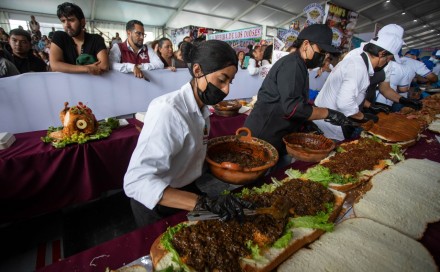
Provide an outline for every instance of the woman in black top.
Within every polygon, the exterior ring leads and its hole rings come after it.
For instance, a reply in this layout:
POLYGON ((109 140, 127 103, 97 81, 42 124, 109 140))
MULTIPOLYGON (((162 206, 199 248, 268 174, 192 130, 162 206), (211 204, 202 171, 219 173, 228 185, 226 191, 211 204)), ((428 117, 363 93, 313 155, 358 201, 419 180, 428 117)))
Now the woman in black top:
POLYGON ((315 107, 307 103, 309 93, 308 68, 314 68, 321 65, 327 52, 338 52, 335 48, 331 46, 332 36, 332 31, 328 26, 321 24, 315 24, 306 28, 300 33, 296 42, 298 49, 296 53, 290 54, 282 58, 275 63, 265 78, 259 91, 256 104, 251 112, 244 125, 250 129, 253 136, 264 140, 272 144, 278 151, 281 157, 286 154, 286 149, 282 139, 287 134, 300 131, 303 125, 308 121, 319 119, 325 119, 336 125, 340 125, 351 122, 341 113, 330 109, 315 107))

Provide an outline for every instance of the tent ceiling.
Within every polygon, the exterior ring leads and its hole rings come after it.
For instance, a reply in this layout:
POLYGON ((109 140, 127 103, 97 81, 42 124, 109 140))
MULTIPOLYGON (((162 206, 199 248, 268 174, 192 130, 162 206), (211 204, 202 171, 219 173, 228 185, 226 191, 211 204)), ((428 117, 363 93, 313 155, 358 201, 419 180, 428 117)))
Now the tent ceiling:
MULTIPOLYGON (((302 11, 306 5, 316 2, 324 5, 325 1, 298 0, 293 1, 289 0, 166 0, 162 1, 152 0, 70 0, 82 7, 87 19, 91 20, 124 23, 132 19, 141 20, 145 25, 172 28, 178 28, 190 25, 194 25, 227 30, 241 29, 259 25, 265 25, 269 27, 282 27, 287 28, 292 19, 306 20, 302 11)), ((370 33, 374 31, 376 23, 383 25, 394 23, 401 25, 405 30, 404 39, 408 47, 414 48, 431 47, 440 47, 440 1, 424 0, 334 0, 333 3, 359 12, 360 16, 354 33, 370 33)), ((26 0, 1 0, 0 5, 0 10, 20 12, 44 16, 55 16, 56 6, 64 0, 46 0, 42 1, 26 0)))

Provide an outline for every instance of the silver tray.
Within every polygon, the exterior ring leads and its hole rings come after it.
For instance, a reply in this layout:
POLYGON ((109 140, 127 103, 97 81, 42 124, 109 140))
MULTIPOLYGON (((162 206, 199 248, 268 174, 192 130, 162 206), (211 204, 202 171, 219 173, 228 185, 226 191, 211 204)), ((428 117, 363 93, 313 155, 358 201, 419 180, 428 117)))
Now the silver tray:
POLYGON ((134 265, 142 265, 148 272, 152 272, 153 271, 153 267, 152 262, 150 255, 146 255, 146 256, 141 257, 121 267, 116 270, 117 271, 122 268, 125 268, 134 265))

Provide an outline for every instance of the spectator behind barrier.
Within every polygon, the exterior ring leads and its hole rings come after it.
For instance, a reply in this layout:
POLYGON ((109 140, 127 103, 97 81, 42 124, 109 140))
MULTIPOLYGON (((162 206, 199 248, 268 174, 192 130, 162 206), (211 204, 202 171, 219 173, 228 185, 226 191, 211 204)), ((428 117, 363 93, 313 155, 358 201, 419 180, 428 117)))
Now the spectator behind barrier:
POLYGON ((99 75, 109 70, 109 63, 106 45, 103 38, 96 34, 87 33, 85 30, 86 21, 82 9, 74 3, 65 2, 57 7, 57 15, 63 25, 64 31, 55 31, 50 49, 50 65, 53 71, 72 73, 87 73, 95 75, 99 75))
POLYGON ((133 73, 136 78, 145 78, 143 71, 147 70, 162 69, 163 65, 160 59, 154 51, 154 50, 143 43, 145 35, 143 23, 137 20, 130 20, 126 25, 127 40, 117 44, 112 47, 109 54, 110 63, 112 69, 123 73, 133 73))
POLYGON ((33 55, 33 51, 31 45, 31 38, 30 34, 26 31, 21 29, 14 29, 10 31, 10 39, 9 43, 13 52, 4 51, 5 58, 12 62, 16 67, 20 73, 35 72, 43 72, 47 71, 47 67, 45 63, 39 58, 33 55))

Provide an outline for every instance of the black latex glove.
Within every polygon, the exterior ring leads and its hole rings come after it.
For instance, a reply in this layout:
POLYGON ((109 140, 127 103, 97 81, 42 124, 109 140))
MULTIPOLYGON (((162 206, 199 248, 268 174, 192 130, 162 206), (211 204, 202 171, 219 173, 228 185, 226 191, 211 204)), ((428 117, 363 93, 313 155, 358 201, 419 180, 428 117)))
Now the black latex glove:
POLYGON ((371 120, 375 123, 378 122, 379 118, 375 115, 370 113, 363 113, 364 116, 363 119, 361 119, 349 118, 353 121, 359 123, 365 123, 371 120))
POLYGON ((367 109, 372 112, 370 113, 377 114, 380 112, 383 112, 387 114, 391 111, 390 110, 388 106, 384 105, 375 104, 371 104, 367 109))
POLYGON ((337 110, 328 109, 328 115, 325 119, 326 122, 330 122, 333 125, 340 126, 345 125, 349 125, 352 123, 345 115, 340 112, 336 111, 337 110))
POLYGON ((308 121, 304 123, 303 127, 301 132, 310 133, 314 133, 319 135, 323 135, 324 134, 322 130, 320 130, 318 126, 313 122, 312 121, 308 121))
POLYGON ((220 220, 225 221, 237 217, 241 221, 244 217, 243 207, 244 208, 252 209, 255 206, 251 203, 236 197, 232 195, 222 195, 217 197, 199 196, 194 210, 199 210, 204 209, 212 212, 220 216, 220 220))
POLYGON ((420 110, 421 109, 423 105, 422 102, 415 100, 409 99, 404 97, 400 97, 399 102, 401 104, 405 106, 410 107, 416 110, 420 110))

